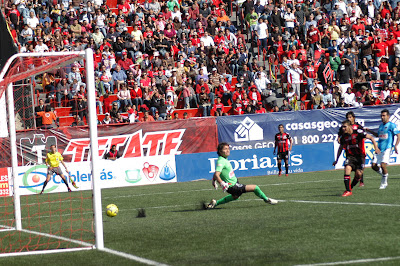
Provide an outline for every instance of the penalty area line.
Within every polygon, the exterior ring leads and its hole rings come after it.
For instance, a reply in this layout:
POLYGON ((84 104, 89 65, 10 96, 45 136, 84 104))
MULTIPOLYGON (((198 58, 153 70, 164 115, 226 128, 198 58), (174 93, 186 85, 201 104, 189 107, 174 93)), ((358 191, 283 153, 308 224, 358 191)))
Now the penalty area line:
POLYGON ((400 259, 400 256, 395 256, 397 257, 384 257, 380 258, 362 259, 356 260, 342 261, 334 262, 322 263, 308 264, 304 264, 294 265, 297 266, 321 266, 338 265, 342 265, 353 264, 362 263, 377 262, 381 261, 398 260, 400 259))
POLYGON ((119 251, 107 248, 106 248, 99 250, 108 253, 125 258, 131 260, 145 264, 150 265, 165 266, 169 266, 166 264, 160 263, 152 260, 140 257, 134 255, 119 251))

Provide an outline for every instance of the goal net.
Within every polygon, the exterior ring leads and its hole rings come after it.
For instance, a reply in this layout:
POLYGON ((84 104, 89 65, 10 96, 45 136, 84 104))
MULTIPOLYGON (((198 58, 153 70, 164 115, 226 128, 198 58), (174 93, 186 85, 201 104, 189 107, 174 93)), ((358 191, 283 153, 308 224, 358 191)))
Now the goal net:
MULTIPOLYGON (((58 151, 57 144, 48 139, 48 135, 57 135, 56 125, 52 124, 55 130, 39 128, 38 119, 38 113, 42 111, 37 108, 43 100, 44 105, 51 107, 51 112, 56 113, 63 103, 58 100, 65 100, 64 104, 70 107, 74 98, 64 97, 57 97, 55 88, 60 81, 68 78, 70 72, 79 73, 81 78, 80 83, 94 83, 93 55, 91 51, 79 52, 28 54, 19 54, 11 57, 0 74, 0 107, 2 102, 7 105, 7 117, 0 117, 0 125, 9 128, 9 135, 0 137, 0 151, 2 155, 0 161, 0 256, 27 254, 26 252, 43 253, 52 253, 94 248, 98 243, 102 247, 101 205, 99 188, 85 191, 75 188, 72 184, 73 180, 60 163, 60 167, 67 181, 66 185, 57 174, 52 174, 50 180, 41 194, 47 175, 47 168, 45 164, 45 159, 51 145, 55 145, 58 151), (72 192, 68 192, 67 185, 71 188, 72 192), (95 216, 94 209, 99 210, 95 216), (101 235, 96 238, 96 233, 101 235)), ((72 84, 67 81, 68 88, 77 85, 83 95, 95 95, 86 91, 95 89, 90 86, 83 86, 72 84)), ((96 188, 94 177, 91 186, 96 188)))

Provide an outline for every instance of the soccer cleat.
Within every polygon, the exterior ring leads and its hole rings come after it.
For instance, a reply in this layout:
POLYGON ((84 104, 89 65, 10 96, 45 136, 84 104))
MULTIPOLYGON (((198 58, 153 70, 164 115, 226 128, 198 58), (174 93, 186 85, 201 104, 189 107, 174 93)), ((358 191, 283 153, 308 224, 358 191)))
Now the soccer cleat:
POLYGON ((386 178, 382 176, 381 180, 381 184, 379 189, 385 189, 387 186, 387 179, 386 178))
POLYGON ((364 187, 365 186, 363 182, 360 182, 359 187, 364 187))
POLYGON ((282 174, 282 172, 280 170, 278 176, 281 176, 282 174))
POLYGON ((215 208, 216 204, 217 203, 215 199, 212 199, 210 203, 207 205, 207 209, 211 209, 215 208))
POLYGON ((68 187, 68 192, 72 192, 73 191, 69 188, 68 187))
POLYGON ((352 192, 350 191, 346 191, 342 194, 342 198, 343 197, 351 196, 352 194, 352 192))
POLYGON ((272 199, 273 198, 268 198, 268 200, 264 200, 265 202, 269 204, 274 205, 278 203, 278 200, 272 199))
POLYGON ((288 174, 285 174, 286 177, 288 177, 288 174))

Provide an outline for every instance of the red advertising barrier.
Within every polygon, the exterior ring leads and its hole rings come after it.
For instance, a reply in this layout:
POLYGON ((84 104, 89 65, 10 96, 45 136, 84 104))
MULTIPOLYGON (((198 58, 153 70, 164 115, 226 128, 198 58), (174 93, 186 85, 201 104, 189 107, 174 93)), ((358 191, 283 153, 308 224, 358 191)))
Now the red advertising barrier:
MULTIPOLYGON (((215 118, 211 117, 209 118, 198 118, 194 119, 139 123, 124 125, 106 125, 98 127, 99 145, 99 155, 102 156, 110 149, 112 145, 116 145, 119 153, 123 158, 165 155, 186 154, 215 151, 217 144, 217 130, 215 118)), ((88 127, 68 127, 64 128, 47 130, 37 130, 17 132, 18 159, 19 165, 42 164, 49 149, 50 145, 56 145, 60 153, 63 155, 65 162, 81 162, 90 160, 89 147, 90 141, 88 127)), ((0 167, 11 167, 10 152, 9 138, 2 138, 0 142, 1 149, 8 152, 2 153, 0 161, 0 167)))

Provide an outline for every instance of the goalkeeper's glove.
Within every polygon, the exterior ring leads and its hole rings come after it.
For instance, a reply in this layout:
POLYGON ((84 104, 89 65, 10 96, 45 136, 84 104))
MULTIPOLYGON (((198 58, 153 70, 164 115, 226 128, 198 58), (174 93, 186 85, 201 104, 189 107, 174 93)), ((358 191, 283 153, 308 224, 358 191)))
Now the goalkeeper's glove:
POLYGON ((214 187, 216 191, 218 188, 218 184, 215 179, 214 181, 213 179, 212 184, 214 187))
POLYGON ((221 182, 220 184, 223 190, 223 192, 227 192, 228 188, 229 188, 229 184, 225 182, 221 182))

